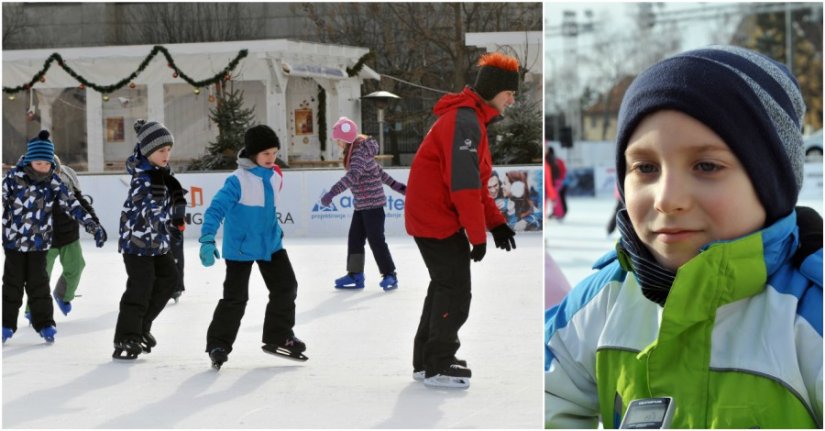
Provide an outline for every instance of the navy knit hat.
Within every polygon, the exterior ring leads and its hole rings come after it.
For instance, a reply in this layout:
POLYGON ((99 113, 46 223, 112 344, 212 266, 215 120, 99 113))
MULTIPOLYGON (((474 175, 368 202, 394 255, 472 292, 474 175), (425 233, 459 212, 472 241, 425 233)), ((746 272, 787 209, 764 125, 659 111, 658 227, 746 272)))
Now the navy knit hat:
POLYGON ((260 152, 272 148, 276 148, 280 149, 280 143, 276 134, 269 126, 263 125, 257 125, 250 128, 245 132, 244 141, 247 157, 252 158, 260 152))
POLYGON ((27 152, 25 153, 23 161, 28 164, 34 161, 48 161, 54 165, 54 145, 50 139, 50 133, 46 130, 42 130, 37 137, 31 139, 27 144, 27 152))
POLYGON ((174 142, 173 134, 161 123, 153 121, 147 122, 141 119, 135 122, 134 129, 137 134, 138 144, 141 154, 145 157, 149 157, 153 152, 165 146, 173 146, 174 142))
POLYGON ((765 56, 743 48, 728 46, 714 46, 708 48, 685 52, 657 63, 639 75, 627 90, 620 108, 617 141, 617 181, 622 194, 626 168, 624 153, 635 129, 646 116, 661 110, 674 110, 682 112, 701 122, 722 138, 743 165, 760 201, 766 212, 766 226, 790 213, 795 206, 803 178, 804 152, 801 132, 805 106, 796 80, 785 66, 765 56))

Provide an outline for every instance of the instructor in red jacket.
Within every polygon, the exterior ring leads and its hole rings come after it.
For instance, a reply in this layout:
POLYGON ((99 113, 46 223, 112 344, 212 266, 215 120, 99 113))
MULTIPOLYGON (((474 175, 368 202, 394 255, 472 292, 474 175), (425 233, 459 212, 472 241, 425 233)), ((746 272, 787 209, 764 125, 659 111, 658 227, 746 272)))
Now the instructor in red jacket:
POLYGON ((406 230, 415 239, 431 278, 414 344, 413 377, 429 386, 467 388, 471 374, 466 362, 454 357, 459 347, 458 331, 467 319, 471 300, 471 284, 470 261, 480 262, 486 253, 487 229, 492 232, 496 247, 509 251, 515 248, 514 233, 507 224, 486 188, 492 167, 487 135, 487 125, 513 103, 519 80, 519 64, 515 58, 499 53, 489 53, 478 59, 479 72, 474 86, 465 88, 461 93, 444 95, 435 105, 434 112, 438 117, 422 143, 412 163, 406 196, 405 213, 406 230))

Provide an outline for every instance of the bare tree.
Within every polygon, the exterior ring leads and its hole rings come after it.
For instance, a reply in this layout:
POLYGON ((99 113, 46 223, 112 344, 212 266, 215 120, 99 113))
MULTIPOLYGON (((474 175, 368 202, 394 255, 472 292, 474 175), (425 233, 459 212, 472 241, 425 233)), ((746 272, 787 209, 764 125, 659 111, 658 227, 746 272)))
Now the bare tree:
POLYGON ((129 6, 126 14, 128 18, 128 30, 132 38, 131 43, 157 44, 164 43, 188 43, 256 39, 259 33, 258 26, 248 25, 250 17, 243 17, 244 5, 237 3, 196 3, 161 3, 139 4, 129 6))
POLYGON ((28 21, 24 12, 23 3, 5 3, 2 7, 2 14, 3 18, 2 23, 3 28, 2 39, 3 50, 16 48, 16 43, 23 38, 25 29, 28 27, 28 21))

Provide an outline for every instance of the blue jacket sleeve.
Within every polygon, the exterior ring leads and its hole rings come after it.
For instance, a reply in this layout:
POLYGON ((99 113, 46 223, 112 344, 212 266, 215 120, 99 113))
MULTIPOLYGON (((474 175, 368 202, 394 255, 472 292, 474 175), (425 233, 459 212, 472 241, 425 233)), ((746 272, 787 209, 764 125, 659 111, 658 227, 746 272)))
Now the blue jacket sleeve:
POLYGON ((233 175, 227 178, 222 188, 216 193, 211 202, 204 215, 204 221, 201 230, 201 236, 208 235, 215 235, 220 225, 228 214, 240 200, 240 181, 233 175))

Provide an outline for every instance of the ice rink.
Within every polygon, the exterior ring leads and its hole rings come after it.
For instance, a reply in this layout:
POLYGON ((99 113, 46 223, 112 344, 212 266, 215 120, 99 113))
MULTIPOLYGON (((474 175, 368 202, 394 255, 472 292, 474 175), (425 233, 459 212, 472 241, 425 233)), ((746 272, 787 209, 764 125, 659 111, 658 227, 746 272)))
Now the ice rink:
POLYGON ((135 362, 111 360, 113 336, 120 298, 125 286, 125 270, 112 233, 104 249, 96 249, 86 234, 81 234, 87 266, 69 317, 55 310, 58 333, 54 345, 46 344, 28 325, 20 312, 18 332, 3 347, 2 376, 2 428, 513 428, 541 428, 543 423, 542 267, 543 255, 542 235, 522 233, 516 236, 518 249, 510 253, 495 249, 489 236, 487 255, 480 264, 473 264, 473 300, 469 319, 460 332, 462 346, 457 356, 467 360, 474 374, 468 390, 434 390, 412 380, 412 343, 429 279, 416 245, 410 237, 387 238, 398 270, 399 289, 387 293, 378 288, 378 270, 370 255, 367 260, 367 287, 362 291, 333 290, 333 280, 345 273, 346 239, 284 239, 299 282, 295 334, 307 343, 308 362, 300 363, 265 354, 259 349, 267 293, 259 273, 253 269, 249 304, 231 357, 219 372, 212 370, 205 350, 205 333, 221 293, 225 267, 222 261, 207 269, 199 264, 197 242, 186 240, 186 291, 178 304, 171 302, 153 325, 158 346, 135 362))
MULTIPOLYGON (((561 222, 557 220, 549 220, 545 222, 544 233, 547 253, 551 255, 572 287, 581 281, 593 272, 592 265, 598 258, 614 248, 619 236, 617 231, 608 237, 606 228, 616 206, 616 201, 611 198, 601 198, 575 197, 568 199, 569 212, 561 222)), ((810 207, 823 214, 823 199, 801 199, 798 205, 810 207)))

